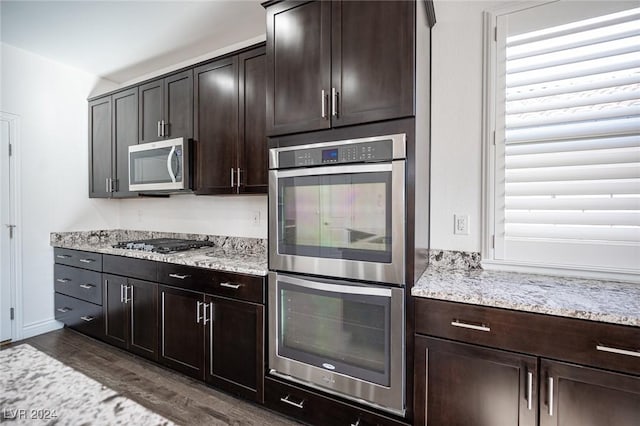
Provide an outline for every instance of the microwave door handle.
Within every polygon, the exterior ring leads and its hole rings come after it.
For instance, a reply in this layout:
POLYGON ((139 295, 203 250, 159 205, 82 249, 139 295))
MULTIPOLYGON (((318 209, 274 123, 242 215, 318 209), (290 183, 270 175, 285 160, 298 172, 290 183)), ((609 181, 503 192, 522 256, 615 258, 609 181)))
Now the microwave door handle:
POLYGON ((173 156, 175 152, 175 146, 172 146, 168 156, 167 159, 167 169, 172 182, 172 183, 176 183, 176 177, 174 171, 173 173, 172 160, 173 156))

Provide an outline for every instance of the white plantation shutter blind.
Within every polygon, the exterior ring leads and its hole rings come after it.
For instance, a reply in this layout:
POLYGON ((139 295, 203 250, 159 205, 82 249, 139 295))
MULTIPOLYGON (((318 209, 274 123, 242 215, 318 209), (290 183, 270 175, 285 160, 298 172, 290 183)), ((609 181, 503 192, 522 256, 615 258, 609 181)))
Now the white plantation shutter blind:
MULTIPOLYGON (((519 33, 505 20, 499 32, 502 36, 502 84, 503 90, 497 129, 496 156, 496 259, 630 272, 640 271, 640 6, 636 1, 636 7, 586 19, 568 20, 563 24, 519 33)), ((577 7, 589 7, 589 1, 577 7)))

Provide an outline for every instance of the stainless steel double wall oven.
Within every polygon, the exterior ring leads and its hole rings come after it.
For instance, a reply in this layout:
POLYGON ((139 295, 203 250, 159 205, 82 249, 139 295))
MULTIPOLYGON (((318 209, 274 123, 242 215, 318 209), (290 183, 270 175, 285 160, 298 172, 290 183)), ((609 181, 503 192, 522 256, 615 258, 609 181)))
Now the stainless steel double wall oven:
POLYGON ((269 182, 269 371, 273 374, 401 415, 405 413, 405 316, 404 312, 405 282, 405 190, 406 136, 402 134, 391 135, 270 149, 269 182))

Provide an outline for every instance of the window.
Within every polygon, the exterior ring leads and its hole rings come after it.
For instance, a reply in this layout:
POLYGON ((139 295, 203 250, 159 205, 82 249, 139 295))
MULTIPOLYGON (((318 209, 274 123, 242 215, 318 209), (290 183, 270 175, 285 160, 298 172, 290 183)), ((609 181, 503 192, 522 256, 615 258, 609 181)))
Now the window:
POLYGON ((485 207, 487 232, 483 255, 485 267, 511 269, 544 268, 543 272, 560 271, 564 274, 589 275, 640 281, 640 9, 637 2, 591 1, 559 1, 540 5, 517 5, 519 9, 486 14, 486 22, 491 41, 485 63, 486 79, 486 200, 485 207))

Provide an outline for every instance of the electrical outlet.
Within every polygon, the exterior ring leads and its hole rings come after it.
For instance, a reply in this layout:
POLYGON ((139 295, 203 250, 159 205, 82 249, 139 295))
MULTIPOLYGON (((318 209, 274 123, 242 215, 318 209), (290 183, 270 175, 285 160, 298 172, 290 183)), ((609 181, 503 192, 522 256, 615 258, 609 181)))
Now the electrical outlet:
POLYGON ((459 235, 469 235, 469 215, 462 215, 454 214, 454 234, 459 235))
POLYGON ((260 224, 260 211, 254 211, 252 215, 252 222, 254 226, 259 226, 260 224))

